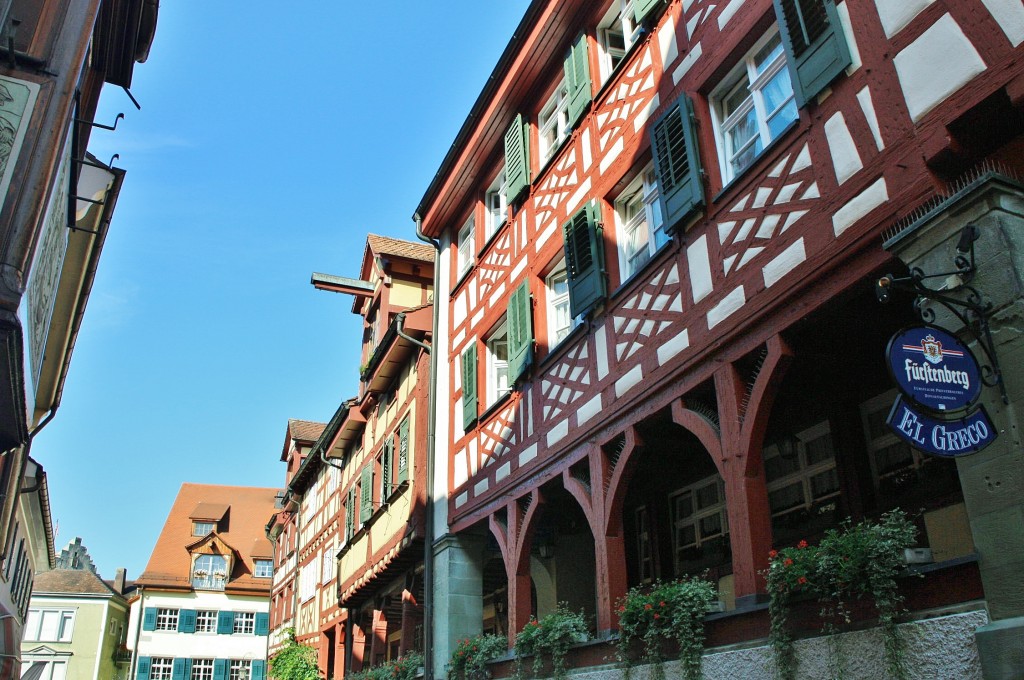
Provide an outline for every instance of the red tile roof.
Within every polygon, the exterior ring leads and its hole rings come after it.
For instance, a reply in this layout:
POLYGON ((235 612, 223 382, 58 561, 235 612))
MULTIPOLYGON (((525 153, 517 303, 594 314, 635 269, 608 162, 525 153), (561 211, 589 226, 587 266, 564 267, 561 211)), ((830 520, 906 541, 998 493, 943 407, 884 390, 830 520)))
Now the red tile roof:
POLYGON ((192 535, 192 520, 189 515, 200 503, 229 505, 228 512, 215 531, 218 537, 235 550, 235 561, 231 576, 226 587, 227 591, 259 591, 269 593, 270 585, 269 579, 253 579, 254 559, 254 546, 265 540, 264 527, 274 511, 276 488, 239 487, 185 483, 181 487, 154 548, 146 568, 135 584, 149 588, 190 589, 191 556, 186 546, 194 544, 198 538, 192 535))
POLYGON ((410 259, 433 263, 435 252, 433 247, 425 243, 408 241, 372 234, 368 234, 367 239, 367 246, 375 253, 379 255, 389 255, 403 257, 410 259))
POLYGON ((291 438, 300 441, 315 442, 319 437, 326 425, 325 423, 295 419, 288 420, 288 427, 291 438))
POLYGON ((119 596, 111 586, 94 573, 88 570, 72 569, 57 569, 35 574, 32 588, 33 594, 81 594, 119 596))

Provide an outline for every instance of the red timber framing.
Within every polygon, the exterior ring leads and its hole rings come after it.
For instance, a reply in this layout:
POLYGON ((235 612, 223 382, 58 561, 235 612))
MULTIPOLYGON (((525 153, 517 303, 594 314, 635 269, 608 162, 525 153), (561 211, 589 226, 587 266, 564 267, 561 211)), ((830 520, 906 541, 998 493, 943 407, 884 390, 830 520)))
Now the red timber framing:
MULTIPOLYGON (((423 232, 447 245, 442 279, 449 288, 446 337, 449 413, 448 450, 449 530, 456 533, 488 528, 498 545, 507 576, 508 627, 512 636, 531 614, 529 553, 551 487, 564 490, 580 505, 594 539, 597 630, 615 628, 614 604, 629 584, 624 506, 629 482, 651 445, 642 431, 660 417, 699 443, 723 481, 734 596, 749 601, 765 594, 760 572, 774 540, 763 452, 772 419, 789 416, 775 401, 795 364, 825 360, 793 348, 792 337, 813 345, 804 320, 833 313, 893 261, 881 248, 882 235, 982 160, 1020 169, 1020 108, 1024 95, 1020 27, 979 0, 937 0, 897 20, 870 0, 821 1, 851 57, 825 87, 797 98, 791 123, 774 132, 747 166, 733 172, 726 157, 723 102, 740 66, 773 40, 778 21, 772 0, 670 2, 647 18, 647 26, 603 84, 598 24, 612 3, 534 2, 419 208, 423 232), (699 155, 697 207, 678 223, 663 225, 674 234, 636 272, 626 273, 619 251, 628 238, 620 213, 621 198, 654 159, 650 132, 677 108, 692 130, 691 159, 699 155), (564 257, 580 254, 562 235, 587 214, 598 275, 607 292, 556 340, 551 277, 564 257), (562 63, 581 32, 588 47, 592 100, 546 161, 539 154, 540 115, 562 76, 562 63), (507 134, 520 113, 525 124, 528 184, 492 235, 487 233, 488 207, 480 201, 507 162, 507 134), (502 331, 507 325, 509 353, 525 317, 530 355, 520 377, 508 375, 509 394, 497 388, 502 331), (932 53, 951 54, 951 84, 946 91, 932 87, 932 53), (971 133, 979 124, 999 129, 988 139, 971 133), (458 236, 472 220, 476 227, 462 249, 458 236)), ((859 508, 862 500, 853 497, 843 508, 859 508)))

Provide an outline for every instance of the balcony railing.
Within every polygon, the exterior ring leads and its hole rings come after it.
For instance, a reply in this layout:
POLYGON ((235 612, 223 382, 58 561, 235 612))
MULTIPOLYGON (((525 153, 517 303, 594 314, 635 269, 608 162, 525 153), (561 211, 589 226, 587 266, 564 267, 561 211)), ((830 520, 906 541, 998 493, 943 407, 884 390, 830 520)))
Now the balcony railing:
POLYGON ((192 580, 192 585, 194 589, 201 590, 224 590, 226 578, 222 575, 216 575, 194 574, 192 580))

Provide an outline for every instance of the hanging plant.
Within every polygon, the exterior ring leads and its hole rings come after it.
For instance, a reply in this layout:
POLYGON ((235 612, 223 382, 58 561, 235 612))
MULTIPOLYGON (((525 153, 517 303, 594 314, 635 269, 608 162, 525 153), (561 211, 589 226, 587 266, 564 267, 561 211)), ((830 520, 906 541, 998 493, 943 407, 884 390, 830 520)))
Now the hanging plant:
POLYGON ((641 661, 652 664, 652 677, 660 679, 665 677, 663 665, 662 640, 673 639, 678 643, 680 663, 687 680, 696 680, 701 677, 702 658, 705 637, 704 618, 717 598, 717 587, 703 577, 691 577, 664 583, 656 581, 652 589, 632 588, 619 603, 619 658, 624 662, 627 678, 632 664, 631 649, 636 642, 642 642, 643 648, 641 661))
MULTIPOLYGON (((852 526, 848 519, 838 528, 828 530, 818 546, 810 546, 803 539, 795 547, 769 552, 769 568, 765 573, 769 593, 770 637, 779 676, 784 680, 795 679, 797 662, 792 634, 788 628, 788 616, 793 596, 802 592, 816 597, 820 604, 824 631, 831 636, 837 632, 837 626, 851 622, 850 603, 855 600, 871 600, 878 612, 883 637, 886 668, 896 680, 905 680, 909 677, 905 657, 905 642, 896 621, 903 610, 903 599, 895 579, 905 568, 904 551, 915 543, 916 528, 903 511, 898 509, 883 514, 878 523, 862 522, 852 526)), ((831 649, 841 654, 838 638, 832 638, 831 649)), ((835 663, 837 674, 842 675, 842 659, 835 663)))
POLYGON ((533 656, 532 669, 533 676, 539 676, 542 671, 545 655, 550 659, 553 679, 562 680, 567 676, 565 658, 569 648, 574 644, 585 641, 589 638, 588 627, 584 615, 580 612, 571 612, 564 603, 560 603, 555 611, 539 619, 532 617, 516 637, 514 649, 516 656, 516 676, 522 679, 522 660, 528 656, 533 656))
POLYGON ((487 662, 504 654, 508 651, 508 641, 506 636, 487 634, 464 639, 459 641, 452 653, 448 666, 447 677, 451 680, 480 680, 489 677, 486 666, 487 662))

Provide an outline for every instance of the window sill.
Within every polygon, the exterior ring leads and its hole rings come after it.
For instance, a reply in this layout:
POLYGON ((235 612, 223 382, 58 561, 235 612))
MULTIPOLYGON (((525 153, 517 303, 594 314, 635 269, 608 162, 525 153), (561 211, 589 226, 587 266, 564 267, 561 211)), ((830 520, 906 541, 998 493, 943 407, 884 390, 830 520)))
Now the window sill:
POLYGON ((671 250, 670 246, 674 243, 678 243, 674 235, 670 235, 667 241, 657 248, 648 261, 624 281, 613 291, 608 296, 609 300, 613 300, 619 297, 625 293, 627 289, 631 288, 633 283, 639 279, 646 272, 653 267, 655 263, 663 259, 665 254, 671 250))
POLYGON ((477 258, 476 261, 481 261, 484 255, 491 245, 504 230, 508 226, 509 222, 507 217, 486 239, 483 246, 477 254, 477 258))
POLYGON ((464 273, 459 276, 456 283, 452 288, 450 294, 450 298, 454 298, 463 286, 468 280, 475 267, 476 263, 474 261, 464 273))
POLYGON ((515 390, 511 388, 508 392, 497 399, 484 410, 478 417, 475 424, 477 426, 489 418, 510 400, 512 395, 515 390))
POLYGON ((644 27, 640 33, 623 56, 618 66, 610 72, 593 98, 592 102, 599 102, 617 84, 617 80, 616 76, 625 72, 634 54, 639 50, 641 46, 647 43, 653 32, 644 27))
POLYGON ((585 333, 585 329, 589 327, 587 322, 582 322, 575 325, 566 336, 557 344, 550 348, 546 355, 535 364, 539 370, 545 368, 568 350, 574 344, 573 340, 577 337, 585 333))
MULTIPOLYGON (((767 165, 768 158, 771 152, 779 147, 782 143, 801 122, 799 116, 778 134, 779 135, 767 145, 752 163, 727 182, 711 199, 712 205, 718 203, 723 196, 737 187, 744 178, 749 178, 753 175, 754 171, 763 165, 767 165)), ((778 159, 772 159, 774 162, 778 159)))

